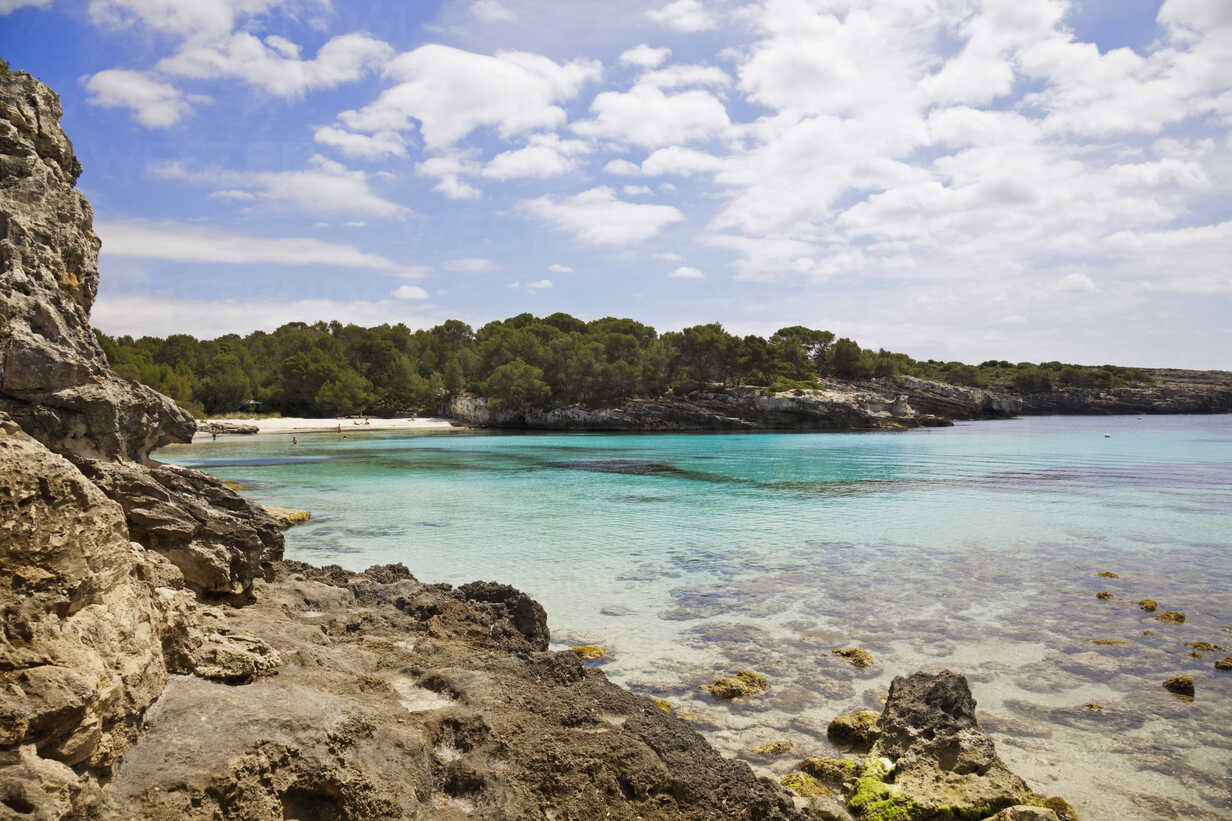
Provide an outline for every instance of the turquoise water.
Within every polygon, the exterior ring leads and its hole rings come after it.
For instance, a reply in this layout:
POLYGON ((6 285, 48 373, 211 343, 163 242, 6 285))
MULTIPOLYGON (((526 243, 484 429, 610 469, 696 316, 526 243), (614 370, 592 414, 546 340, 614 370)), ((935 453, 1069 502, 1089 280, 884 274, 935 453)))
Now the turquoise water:
POLYGON ((609 653, 602 666, 615 681, 675 704, 715 745, 771 773, 782 773, 801 756, 831 753, 824 726, 837 711, 878 706, 892 675, 945 666, 967 675, 1003 759, 1042 792, 1065 795, 1088 818, 1232 818, 1232 675, 1214 671, 1214 660, 1232 654, 1232 417, 1028 417, 901 433, 857 434, 347 434, 249 437, 164 449, 157 458, 190 465, 249 486, 245 493, 260 503, 311 510, 313 522, 287 532, 287 557, 353 568, 401 560, 422 580, 461 583, 479 578, 513 583, 545 604, 555 644, 600 643, 609 653), (746 704, 717 704, 696 687, 745 666, 769 675, 771 690, 746 704), (1185 625, 1161 625, 1135 605, 1142 597, 1187 614, 1185 625), (1188 704, 1161 689, 1165 677, 1191 672, 1198 696, 1188 704), (747 748, 783 737, 795 743, 796 752, 780 760, 758 759, 747 748), (857 671, 829 651, 862 646, 878 659, 875 667, 857 671), (1185 641, 1207 641, 1230 649, 1193 659, 1185 641), (1094 645, 1095 638, 1125 640, 1125 645, 1094 645))

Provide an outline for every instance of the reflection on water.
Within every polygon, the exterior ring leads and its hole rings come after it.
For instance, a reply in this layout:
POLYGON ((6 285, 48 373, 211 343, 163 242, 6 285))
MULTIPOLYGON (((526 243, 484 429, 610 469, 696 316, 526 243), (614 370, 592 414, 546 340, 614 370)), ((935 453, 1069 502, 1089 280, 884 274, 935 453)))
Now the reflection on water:
POLYGON ((879 708, 893 674, 947 666, 968 676, 1003 759, 1043 793, 1064 795, 1088 818, 1232 818, 1228 787, 1232 757, 1232 674, 1216 673, 1213 662, 1232 650, 1201 653, 1184 642, 1232 646, 1232 417, 1025 418, 898 434, 502 435, 303 435, 294 454, 284 437, 234 439, 161 451, 162 459, 198 466, 247 486, 257 502, 313 511, 313 523, 287 532, 288 556, 358 568, 377 562, 404 561, 422 580, 461 583, 480 577, 511 583, 536 596, 548 609, 555 646, 596 642, 609 650, 604 669, 616 682, 672 703, 717 746, 735 756, 769 740, 792 739, 797 752, 780 760, 749 757, 756 767, 783 772, 800 756, 833 753, 824 733, 829 717, 853 707, 879 708), (734 705, 717 704, 697 687, 744 666, 770 676, 766 695, 734 705), (1198 697, 1187 705, 1163 690, 1161 681, 1180 672, 1194 675, 1198 697), (1135 604, 1145 597, 1187 614, 1184 625, 1160 624, 1135 604), (830 652, 849 645, 865 648, 878 664, 860 671, 830 652))

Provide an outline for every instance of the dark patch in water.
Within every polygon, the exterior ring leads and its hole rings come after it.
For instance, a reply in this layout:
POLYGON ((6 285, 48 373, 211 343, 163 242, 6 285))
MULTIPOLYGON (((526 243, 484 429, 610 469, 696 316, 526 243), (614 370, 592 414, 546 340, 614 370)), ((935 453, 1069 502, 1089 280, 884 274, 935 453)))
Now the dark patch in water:
POLYGON ((416 525, 424 527, 435 528, 441 528, 446 527, 447 524, 431 522, 423 521, 421 522, 417 522, 416 525))
POLYGON ((265 458, 235 459, 208 459, 183 462, 185 466, 200 469, 226 467, 254 467, 275 466, 297 464, 313 464, 328 461, 327 457, 267 457, 265 458))
POLYGON ((670 500, 666 497, 636 494, 627 494, 614 497, 615 500, 642 503, 647 503, 666 502, 670 500))
POLYGON ((608 460, 589 460, 583 461, 547 463, 544 467, 600 473, 615 473, 631 475, 647 475, 670 476, 682 475, 686 472, 667 463, 643 460, 617 459, 608 460))

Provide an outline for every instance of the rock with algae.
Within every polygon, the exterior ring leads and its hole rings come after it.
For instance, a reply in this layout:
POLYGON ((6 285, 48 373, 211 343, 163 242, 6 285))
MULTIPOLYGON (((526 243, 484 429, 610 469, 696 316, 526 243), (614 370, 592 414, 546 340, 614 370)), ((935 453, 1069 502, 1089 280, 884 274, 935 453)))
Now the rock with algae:
POLYGON ((1195 693, 1194 679, 1191 675, 1185 674, 1171 677, 1164 681, 1163 687, 1172 693, 1181 696, 1193 697, 1195 693))
POLYGON ((794 770, 780 778, 780 783, 797 794, 803 797, 828 796, 832 794, 831 790, 811 775, 801 770, 794 770))
POLYGON ((284 530, 308 523, 311 519, 311 512, 279 507, 265 506, 264 510, 274 519, 280 529, 284 530))
POLYGON ((604 658, 605 654, 604 650, 598 645, 576 645, 571 647, 571 651, 580 659, 585 660, 595 660, 604 658))
POLYGON ((871 654, 864 650, 859 648, 843 648, 832 651, 835 655, 842 657, 854 666, 858 668, 866 668, 875 664, 875 660, 871 654))
POLYGON ((1216 670, 1223 671, 1232 671, 1232 657, 1226 657, 1216 661, 1214 666, 1216 670))
POLYGON ((827 736, 834 744, 867 752, 879 735, 876 727, 880 714, 869 709, 836 716, 827 727, 827 736))
POLYGON ((1137 602, 1140 609, 1146 612, 1155 612, 1158 606, 1157 601, 1150 599, 1144 599, 1137 602))
POLYGON ((1156 621, 1163 623, 1178 624, 1183 624, 1186 619, 1185 615, 1177 611, 1168 610, 1159 614, 1155 617, 1156 621))
POLYGON ((757 755, 764 756, 778 756, 783 755, 793 750, 794 744, 790 741, 784 740, 780 740, 756 746, 751 748, 751 752, 757 755))
POLYGON ((710 685, 702 685, 701 689, 718 699, 725 700, 763 694, 768 686, 768 681, 765 676, 750 670, 740 670, 734 676, 718 678, 710 685))

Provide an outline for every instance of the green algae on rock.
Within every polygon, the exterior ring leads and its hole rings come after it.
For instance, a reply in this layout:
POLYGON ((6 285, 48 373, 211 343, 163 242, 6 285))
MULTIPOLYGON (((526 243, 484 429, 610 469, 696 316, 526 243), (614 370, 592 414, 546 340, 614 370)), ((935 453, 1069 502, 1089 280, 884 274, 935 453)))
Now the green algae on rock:
POLYGON ((275 521, 280 529, 285 530, 290 528, 308 523, 311 519, 311 512, 278 507, 264 507, 264 509, 275 521))
POLYGON ((857 668, 866 668, 875 664, 875 660, 871 654, 864 650, 859 648, 844 648, 831 651, 836 655, 842 657, 857 668))
POLYGON ((1186 618, 1184 614, 1177 611, 1168 610, 1156 615, 1155 620, 1162 623, 1181 624, 1185 622, 1186 618))
POLYGON ((717 699, 728 700, 740 697, 759 695, 767 689, 768 681, 764 675, 748 670, 739 670, 735 676, 718 678, 710 685, 702 685, 700 689, 708 693, 717 699))
POLYGON ((1222 651, 1224 647, 1203 641, 1197 641, 1195 642, 1185 642, 1184 645, 1190 647, 1202 652, 1211 652, 1222 651))
POLYGON ((854 791, 856 780, 861 773, 861 763, 852 760, 833 758, 809 757, 798 763, 797 769, 809 774, 835 792, 849 794, 854 791))
POLYGON ((834 718, 827 727, 827 737, 835 744, 866 751, 872 746, 878 735, 876 727, 880 714, 869 709, 840 715, 834 718))
POLYGON ((1152 599, 1144 599, 1137 602, 1140 609, 1146 612, 1153 612, 1157 609, 1158 605, 1156 601, 1152 599))
POLYGON ((791 741, 785 740, 780 740, 752 747, 751 751, 755 754, 765 756, 776 756, 785 754, 793 750, 794 745, 791 741))
POLYGON ((801 770, 794 770, 780 779, 780 783, 797 794, 803 797, 828 796, 832 794, 831 790, 811 775, 801 770))

